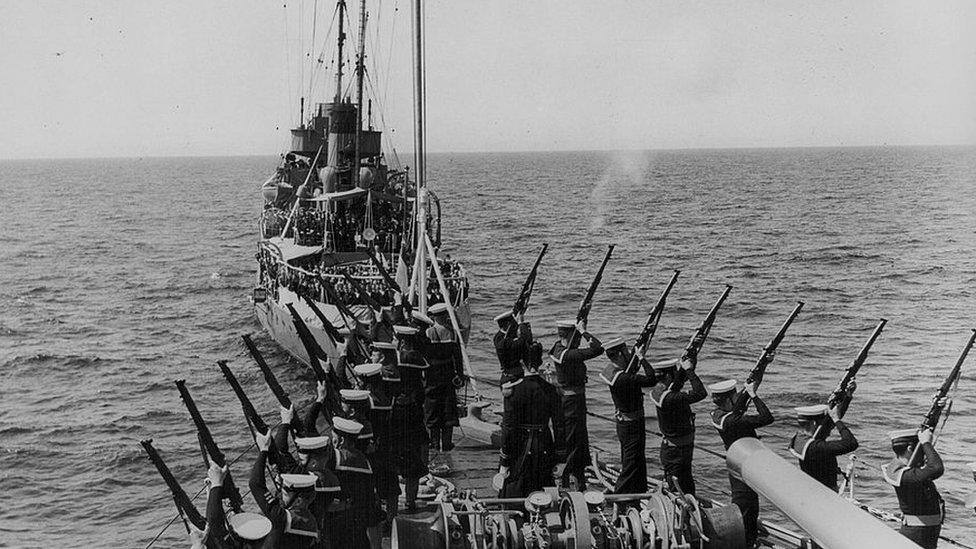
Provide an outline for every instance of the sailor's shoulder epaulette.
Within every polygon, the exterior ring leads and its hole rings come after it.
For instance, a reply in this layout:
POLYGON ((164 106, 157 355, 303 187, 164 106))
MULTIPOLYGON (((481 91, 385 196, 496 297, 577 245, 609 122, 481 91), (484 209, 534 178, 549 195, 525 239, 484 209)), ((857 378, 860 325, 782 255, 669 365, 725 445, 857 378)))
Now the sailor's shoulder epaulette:
POLYGON ((624 370, 617 368, 615 364, 610 364, 603 369, 599 375, 599 376, 607 385, 612 387, 617 382, 619 378, 624 372, 624 370))
POLYGON ((720 409, 716 409, 711 412, 711 418, 713 427, 714 427, 720 431, 724 429, 724 422, 727 418, 733 412, 726 412, 720 409))

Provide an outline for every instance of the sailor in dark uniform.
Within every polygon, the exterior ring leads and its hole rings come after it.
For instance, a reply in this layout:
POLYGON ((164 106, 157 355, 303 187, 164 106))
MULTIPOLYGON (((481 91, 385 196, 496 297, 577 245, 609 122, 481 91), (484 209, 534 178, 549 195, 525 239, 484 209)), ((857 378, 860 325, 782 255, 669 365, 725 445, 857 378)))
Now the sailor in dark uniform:
POLYGON ((359 422, 336 416, 333 420, 333 429, 338 439, 335 451, 335 472, 341 486, 342 494, 348 503, 347 508, 336 516, 336 523, 339 527, 339 532, 334 533, 337 539, 337 549, 368 549, 372 546, 367 530, 380 524, 384 518, 376 499, 371 467, 367 458, 358 448, 358 439, 363 427, 359 422))
POLYGON ((553 473, 559 474, 565 465, 566 454, 565 450, 564 421, 561 400, 555 387, 541 377, 538 370, 542 360, 542 345, 534 342, 529 348, 524 376, 503 385, 504 409, 502 424, 502 443, 499 473, 496 477, 496 488, 500 489, 499 497, 524 497, 532 492, 555 485, 553 473))
POLYGON ((498 330, 492 339, 501 370, 500 385, 515 380, 523 375, 523 359, 532 340, 531 330, 529 324, 525 323, 522 315, 515 316, 509 311, 498 316, 494 319, 498 326, 498 330))
POLYGON ((933 481, 943 476, 944 468, 941 458, 932 443, 933 433, 930 429, 919 430, 909 429, 889 433, 892 447, 896 457, 882 469, 883 478, 894 487, 903 517, 899 532, 915 543, 926 549, 937 547, 944 517, 944 502, 933 481), (913 463, 912 456, 918 454, 913 463))
POLYGON ((801 470, 836 493, 838 489, 837 475, 841 472, 836 457, 855 451, 859 443, 844 422, 839 419, 836 409, 821 404, 794 408, 798 417, 800 431, 793 436, 788 449, 798 459, 801 470), (830 430, 835 426, 841 440, 827 440, 830 430))
POLYGON ((680 373, 674 360, 652 364, 657 380, 651 392, 651 398, 655 405, 660 429, 663 436, 660 448, 660 459, 668 485, 674 490, 673 479, 677 477, 679 486, 684 493, 694 495, 696 488, 692 472, 695 432, 695 415, 690 406, 705 399, 708 395, 707 390, 695 371, 697 358, 685 357, 680 362, 680 373), (683 379, 688 380, 689 390, 682 390, 683 379))
MULTIPOLYGON (((711 414, 712 424, 718 431, 726 450, 736 441, 742 438, 759 438, 755 429, 772 424, 774 419, 767 406, 757 395, 753 384, 747 384, 742 392, 736 391, 736 380, 726 380, 709 386, 716 409, 711 414), (736 411, 736 401, 749 397, 755 405, 757 414, 748 414, 736 411)), ((758 535, 758 524, 759 502, 758 496, 746 483, 729 474, 732 503, 738 506, 742 515, 747 542, 750 546, 754 544, 758 535)), ((746 410, 748 406, 740 406, 739 409, 746 410)))
POLYGON ((188 523, 192 545, 192 549, 210 549, 253 548, 264 547, 264 538, 272 531, 272 524, 268 518, 260 514, 247 512, 226 514, 222 503, 224 481, 228 472, 228 466, 220 467, 211 462, 207 475, 207 483, 209 487, 206 515, 206 531, 197 530, 192 523, 188 523))
POLYGON ((396 474, 393 469, 390 424, 390 418, 394 395, 387 390, 387 384, 381 378, 382 365, 375 363, 356 365, 355 372, 369 392, 370 398, 370 406, 369 415, 375 439, 374 450, 369 459, 373 472, 377 496, 385 505, 387 520, 391 520, 396 515, 400 490, 396 474))
POLYGON ((589 448, 585 386, 587 381, 587 373, 585 361, 599 356, 604 351, 600 341, 587 332, 585 322, 557 321, 558 339, 550 350, 550 356, 555 364, 557 385, 561 397, 564 416, 567 453, 566 465, 561 480, 563 485, 581 491, 585 486, 584 471, 591 463, 589 448), (581 339, 587 342, 588 346, 570 349, 569 345, 577 330, 581 335, 581 339))
POLYGON ((647 491, 647 472, 645 450, 646 439, 643 388, 652 386, 655 382, 654 374, 646 370, 648 364, 642 360, 640 366, 632 371, 626 371, 632 359, 632 355, 623 338, 615 338, 605 343, 604 347, 607 357, 611 362, 600 374, 600 378, 608 385, 615 408, 616 429, 621 451, 621 470, 613 490, 617 494, 630 493, 643 493, 647 491))
POLYGON ((391 453, 394 469, 404 480, 405 502, 408 511, 415 511, 420 478, 428 474, 427 453, 429 442, 428 434, 424 424, 424 372, 428 366, 420 353, 404 344, 398 355, 399 385, 400 389, 393 402, 390 425, 391 453))
POLYGON ((435 323, 426 329, 426 339, 423 351, 429 367, 426 371, 426 384, 424 406, 425 422, 434 449, 445 452, 453 450, 453 429, 459 425, 457 409, 458 405, 455 380, 463 379, 463 362, 461 344, 450 324, 446 304, 440 302, 430 307, 429 311, 435 323))
POLYGON ((267 490, 265 474, 267 456, 271 443, 271 436, 257 433, 255 437, 259 453, 251 472, 249 487, 254 498, 262 512, 272 522, 272 529, 266 538, 264 546, 287 549, 304 549, 316 546, 319 539, 318 522, 310 509, 317 497, 314 488, 318 480, 317 476, 310 474, 281 474, 282 492, 276 496, 267 490))

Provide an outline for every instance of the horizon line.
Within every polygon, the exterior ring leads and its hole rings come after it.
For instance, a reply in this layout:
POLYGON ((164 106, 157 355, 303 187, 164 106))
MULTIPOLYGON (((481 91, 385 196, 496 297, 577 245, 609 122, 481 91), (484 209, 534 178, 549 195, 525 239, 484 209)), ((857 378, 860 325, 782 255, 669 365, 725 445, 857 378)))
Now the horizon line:
MULTIPOLYGON (((953 148, 969 148, 976 147, 976 142, 968 143, 893 144, 822 145, 776 146, 748 146, 700 147, 636 148, 580 149, 534 149, 512 150, 464 150, 450 151, 446 150, 428 151, 428 155, 508 154, 553 153, 604 153, 627 152, 667 152, 712 151, 783 150, 823 149, 844 149, 953 148)), ((276 157, 285 154, 281 152, 274 153, 226 154, 121 155, 109 156, 48 156, 26 157, 0 157, 0 162, 32 161, 47 160, 55 161, 74 160, 106 160, 204 158, 243 158, 276 157)), ((413 159, 413 150, 397 155, 413 159)))

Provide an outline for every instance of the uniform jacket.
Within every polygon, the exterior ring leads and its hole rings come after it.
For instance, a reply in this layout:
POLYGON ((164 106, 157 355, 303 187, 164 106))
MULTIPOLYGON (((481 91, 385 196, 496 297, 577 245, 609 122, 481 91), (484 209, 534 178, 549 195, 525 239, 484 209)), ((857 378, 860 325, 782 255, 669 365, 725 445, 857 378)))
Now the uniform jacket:
POLYGON ((503 390, 508 394, 504 400, 504 411, 502 423, 502 444, 500 465, 514 467, 526 452, 538 452, 546 454, 552 466, 565 459, 566 454, 563 415, 560 398, 554 386, 547 382, 535 373, 529 373, 520 379, 504 384, 503 390))
POLYGON ((254 498, 262 512, 271 522, 273 528, 264 541, 264 546, 285 549, 307 549, 315 546, 318 540, 318 529, 316 519, 308 508, 303 506, 295 509, 286 508, 278 497, 267 490, 265 476, 266 452, 260 452, 251 471, 249 487, 254 498))
MULTIPOLYGON (((757 396, 753 400, 758 414, 750 414, 731 412, 726 412, 721 409, 714 410, 711 415, 712 423, 719 433, 726 450, 736 441, 742 438, 759 438, 755 429, 773 424, 774 418, 762 399, 757 396)), ((744 392, 736 398, 747 398, 744 392)))
POLYGON ((643 403, 643 388, 653 386, 655 382, 654 377, 641 373, 629 373, 612 362, 600 373, 600 377, 608 386, 618 415, 638 415, 642 417, 644 412, 643 403))
POLYGON ((791 454, 798 458, 801 470, 821 483, 835 491, 838 489, 837 476, 840 470, 837 464, 837 457, 851 452, 857 449, 859 443, 843 421, 839 421, 835 423, 840 440, 827 440, 823 438, 816 439, 804 434, 799 434, 794 435, 788 448, 791 454))
POLYGON ((582 337, 589 341, 589 346, 569 349, 559 339, 550 350, 550 356, 555 364, 557 383, 560 387, 581 387, 586 385, 587 375, 585 361, 599 356, 604 351, 600 341, 588 333, 584 333, 582 337))
POLYGON ((520 323, 512 335, 500 329, 493 337, 493 342, 496 354, 502 371, 510 370, 522 367, 522 360, 532 339, 528 323, 520 323))
POLYGON ((939 517, 937 524, 941 523, 942 507, 942 498, 933 481, 942 476, 944 468, 941 458, 930 443, 924 443, 920 448, 925 457, 921 466, 909 467, 898 459, 894 460, 881 469, 885 481, 894 486, 899 503, 902 514, 920 517, 939 517))
POLYGON ((691 405, 706 398, 708 394, 704 385, 693 369, 686 372, 688 383, 690 387, 689 391, 679 389, 672 391, 669 384, 659 383, 655 385, 651 392, 651 400, 655 403, 660 430, 666 439, 674 439, 689 438, 695 431, 694 419, 695 415, 691 409, 691 405))

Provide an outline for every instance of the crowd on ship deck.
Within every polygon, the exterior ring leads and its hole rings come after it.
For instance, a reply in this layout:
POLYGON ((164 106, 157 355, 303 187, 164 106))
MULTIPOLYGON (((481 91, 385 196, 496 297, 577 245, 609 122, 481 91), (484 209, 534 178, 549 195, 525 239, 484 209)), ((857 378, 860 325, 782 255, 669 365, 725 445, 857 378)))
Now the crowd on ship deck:
POLYGON ((256 512, 227 512, 222 501, 229 496, 226 481, 228 468, 210 465, 205 529, 189 526, 192 547, 213 549, 246 547, 295 548, 379 549, 393 519, 399 512, 416 512, 419 496, 438 490, 438 480, 428 474, 449 462, 444 455, 454 449, 453 433, 459 419, 457 389, 466 383, 460 335, 452 328, 447 304, 432 305, 426 315, 401 304, 383 308, 374 317, 369 337, 352 334, 339 343, 339 357, 327 362, 328 380, 317 382, 315 399, 301 416, 293 407, 280 408, 281 423, 267 432, 255 431, 255 439, 259 454, 252 466, 248 483, 256 512))

